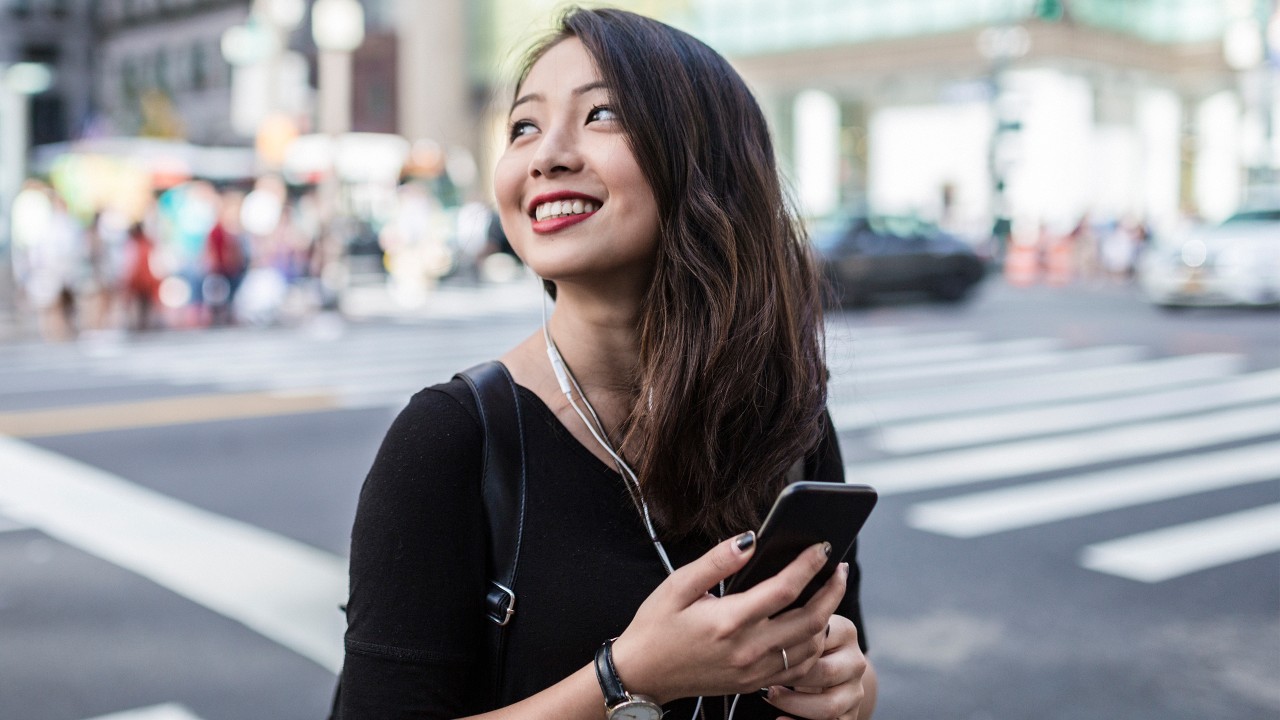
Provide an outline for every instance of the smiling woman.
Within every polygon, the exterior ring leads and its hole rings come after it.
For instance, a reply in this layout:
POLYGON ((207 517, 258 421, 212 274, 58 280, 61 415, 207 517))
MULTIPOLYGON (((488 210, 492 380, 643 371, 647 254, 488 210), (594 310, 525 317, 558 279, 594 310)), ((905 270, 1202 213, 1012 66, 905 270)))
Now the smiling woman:
POLYGON ((793 480, 844 481, 838 444, 827 412, 819 285, 805 237, 782 191, 764 115, 741 79, 723 58, 697 39, 655 21, 620 10, 574 10, 529 54, 511 103, 509 142, 494 175, 502 227, 517 253, 542 279, 556 306, 543 325, 489 368, 512 382, 514 406, 496 419, 480 406, 462 377, 418 393, 391 427, 366 480, 353 532, 346 658, 335 718, 459 717, 580 718, 776 718, 781 713, 818 719, 871 717, 876 677, 865 659, 856 552, 804 606, 786 610, 828 559, 830 543, 811 545, 780 573, 743 592, 723 597, 723 581, 745 565, 754 551, 754 533, 777 494, 793 480), (513 446, 524 455, 516 611, 500 629, 486 624, 484 597, 491 530, 512 530, 482 500, 481 483, 496 474, 487 458, 513 446), (514 441, 499 441, 489 430, 496 421, 519 427, 514 441), (502 644, 485 642, 494 629, 502 644))

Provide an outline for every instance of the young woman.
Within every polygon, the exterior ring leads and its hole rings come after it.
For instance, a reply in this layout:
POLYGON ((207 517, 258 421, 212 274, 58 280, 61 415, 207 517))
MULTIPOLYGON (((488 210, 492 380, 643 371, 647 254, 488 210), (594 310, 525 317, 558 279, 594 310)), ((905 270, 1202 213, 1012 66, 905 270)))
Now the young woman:
POLYGON ((511 105, 509 143, 494 176, 502 226, 515 249, 556 298, 548 323, 500 359, 519 386, 528 469, 517 609, 501 659, 488 656, 482 605, 487 537, 480 491, 484 437, 474 401, 459 379, 416 394, 391 428, 363 488, 353 534, 347 651, 339 718, 458 717, 655 720, 665 708, 671 718, 869 718, 875 702, 875 676, 863 655, 856 562, 843 566, 805 606, 782 613, 826 560, 829 546, 812 546, 775 577, 745 592, 720 597, 721 582, 743 567, 754 549, 754 529, 782 487, 802 468, 808 479, 842 481, 844 472, 828 416, 818 286, 802 232, 783 197, 765 120, 739 76, 710 47, 661 23, 622 11, 577 9, 563 17, 559 30, 530 54, 511 105), (612 677, 636 700, 607 708, 608 682, 598 679, 592 658, 612 652, 612 677), (566 396, 549 357, 558 351, 574 389, 566 396), (647 513, 675 571, 669 573, 646 528, 647 513), (488 681, 500 664, 505 682, 495 698, 488 681))

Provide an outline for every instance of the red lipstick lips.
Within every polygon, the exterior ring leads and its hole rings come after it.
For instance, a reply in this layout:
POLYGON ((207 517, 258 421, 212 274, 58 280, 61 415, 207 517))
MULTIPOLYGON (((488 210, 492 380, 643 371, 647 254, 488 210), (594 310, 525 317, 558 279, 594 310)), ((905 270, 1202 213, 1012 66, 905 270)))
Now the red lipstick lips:
POLYGON ((591 217, 604 204, 599 199, 589 195, 572 191, 555 191, 538 195, 532 199, 527 208, 528 215, 533 219, 532 227, 535 233, 542 234, 553 233, 581 222, 591 217), (593 204, 598 209, 588 212, 558 216, 541 220, 536 220, 536 209, 542 204, 551 202, 579 200, 593 204))

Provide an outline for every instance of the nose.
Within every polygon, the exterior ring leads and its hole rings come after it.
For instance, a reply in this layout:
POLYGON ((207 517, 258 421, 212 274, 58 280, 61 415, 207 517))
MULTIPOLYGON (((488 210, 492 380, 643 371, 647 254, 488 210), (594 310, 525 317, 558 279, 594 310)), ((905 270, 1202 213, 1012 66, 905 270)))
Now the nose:
POLYGON ((536 151, 531 159, 529 171, 532 177, 556 177, 563 174, 575 172, 582 169, 582 159, 578 143, 578 138, 575 128, 561 124, 545 130, 536 151))

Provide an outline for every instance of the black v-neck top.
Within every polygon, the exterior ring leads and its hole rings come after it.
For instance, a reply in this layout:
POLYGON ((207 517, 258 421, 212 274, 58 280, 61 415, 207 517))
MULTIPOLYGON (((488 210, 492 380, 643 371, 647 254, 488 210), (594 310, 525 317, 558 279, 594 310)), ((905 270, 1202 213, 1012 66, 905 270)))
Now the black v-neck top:
MULTIPOLYGON (((577 441, 535 393, 519 386, 527 453, 526 519, 517 582, 517 612, 508 629, 502 698, 489 698, 486 623, 482 603, 486 586, 487 537, 481 493, 483 435, 474 399, 463 381, 456 379, 418 392, 391 425, 362 488, 352 534, 348 615, 339 719, 453 718, 508 705, 553 685, 590 662, 599 644, 622 633, 641 603, 666 575, 622 478, 577 441)), ((809 479, 842 482, 843 469, 834 432, 828 419, 825 437, 806 465, 809 479)), ((864 651, 857 559, 851 553, 848 589, 838 612, 855 622, 864 651)), ((691 538, 665 545, 676 568, 700 556, 715 543, 711 538, 691 538)), ((754 695, 741 697, 734 719, 776 718, 779 712, 754 695)), ((667 704, 668 716, 680 720, 693 716, 692 699, 667 704)), ((706 698, 705 718, 723 718, 726 708, 721 698, 706 698)))

